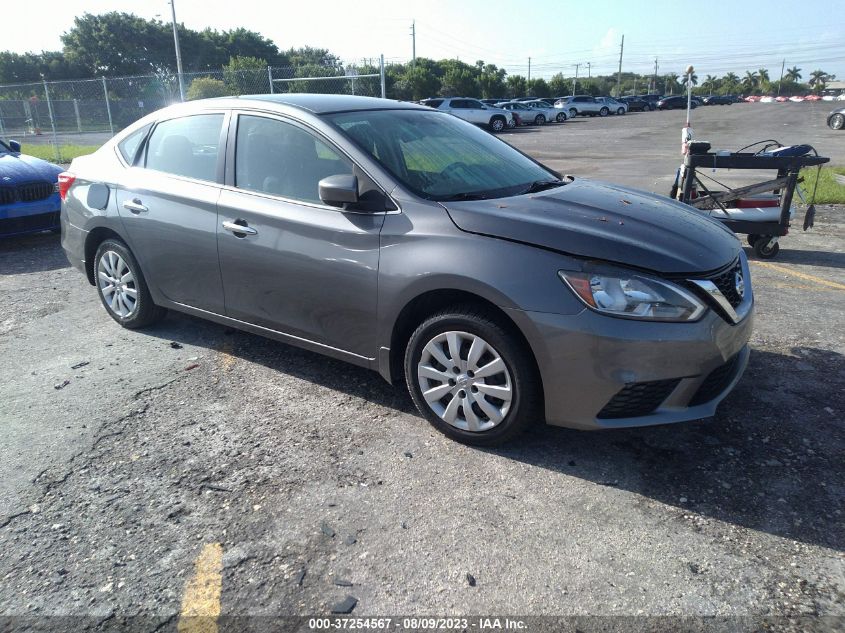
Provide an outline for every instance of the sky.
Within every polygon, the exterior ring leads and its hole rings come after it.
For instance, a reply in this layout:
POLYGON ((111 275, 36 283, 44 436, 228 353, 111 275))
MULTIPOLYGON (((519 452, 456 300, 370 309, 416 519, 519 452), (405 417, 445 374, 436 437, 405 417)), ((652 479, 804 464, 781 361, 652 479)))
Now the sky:
MULTIPOLYGON (((531 57, 531 76, 548 78, 561 71, 566 77, 581 76, 616 73, 624 34, 623 70, 651 74, 657 57, 658 74, 680 73, 691 63, 700 79, 732 71, 742 76, 747 69, 767 68, 773 81, 779 77, 782 63, 801 68, 804 81, 817 67, 845 80, 845 0, 695 0, 592 0, 584 4, 551 0, 425 0, 421 2, 370 0, 304 2, 285 0, 176 0, 177 20, 196 31, 209 27, 223 31, 244 26, 271 39, 282 49, 307 45, 331 50, 348 64, 383 54, 388 62, 406 62, 412 55, 411 24, 415 22, 417 55, 436 59, 458 58, 471 64, 480 59, 507 69, 509 73, 527 75, 531 57)), ((61 34, 71 28, 74 15, 117 10, 170 22, 171 9, 168 0, 42 0, 36 23, 27 27, 33 11, 25 2, 5 2, 1 49, 19 52, 61 49, 61 34)))

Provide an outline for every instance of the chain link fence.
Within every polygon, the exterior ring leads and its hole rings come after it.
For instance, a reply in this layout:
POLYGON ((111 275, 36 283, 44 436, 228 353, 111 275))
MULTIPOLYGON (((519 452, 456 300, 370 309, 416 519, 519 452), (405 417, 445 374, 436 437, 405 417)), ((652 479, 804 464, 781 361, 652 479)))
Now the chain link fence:
POLYGON ((268 67, 260 69, 183 73, 182 77, 167 73, 140 76, 0 85, 0 137, 30 144, 53 144, 56 161, 61 159, 61 145, 100 145, 132 122, 165 106, 185 100, 238 95, 284 93, 350 94, 385 98, 385 81, 383 60, 375 64, 349 65, 340 75, 338 69, 312 65, 300 67, 268 67))

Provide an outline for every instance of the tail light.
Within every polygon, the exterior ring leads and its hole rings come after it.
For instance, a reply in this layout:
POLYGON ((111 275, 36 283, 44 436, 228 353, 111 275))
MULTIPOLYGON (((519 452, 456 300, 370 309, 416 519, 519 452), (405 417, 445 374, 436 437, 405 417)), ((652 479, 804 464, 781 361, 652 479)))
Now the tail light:
POLYGON ((76 177, 75 175, 69 172, 63 172, 58 175, 58 192, 62 201, 66 199, 67 192, 74 182, 76 177))

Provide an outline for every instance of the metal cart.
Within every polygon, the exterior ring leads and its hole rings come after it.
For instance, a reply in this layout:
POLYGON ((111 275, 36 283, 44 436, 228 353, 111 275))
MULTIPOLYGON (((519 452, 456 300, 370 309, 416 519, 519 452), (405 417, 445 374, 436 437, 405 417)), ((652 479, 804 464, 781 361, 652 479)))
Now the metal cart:
MULTIPOLYGON (((672 197, 701 210, 727 226, 736 233, 748 234, 748 241, 759 258, 769 259, 775 257, 779 250, 778 239, 789 232, 793 197, 799 182, 799 172, 802 168, 818 166, 828 162, 829 158, 811 154, 812 149, 808 146, 780 147, 774 150, 755 153, 711 152, 708 143, 691 141, 671 193, 672 197), (731 188, 700 172, 706 169, 770 170, 776 172, 776 178, 746 186, 731 188), (723 186, 725 190, 713 190, 705 184, 704 179, 723 186)), ((812 204, 807 209, 804 221, 804 230, 812 226, 815 210, 812 204)))

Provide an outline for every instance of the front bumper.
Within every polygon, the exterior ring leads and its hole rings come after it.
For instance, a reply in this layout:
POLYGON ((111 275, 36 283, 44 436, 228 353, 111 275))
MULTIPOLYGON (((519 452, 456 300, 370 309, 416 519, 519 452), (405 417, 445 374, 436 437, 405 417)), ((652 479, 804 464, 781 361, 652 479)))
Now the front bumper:
POLYGON ((56 192, 45 199, 29 202, 16 202, 5 205, 0 205, 0 237, 5 237, 59 229, 59 197, 56 192))
POLYGON ((738 382, 748 362, 749 352, 747 345, 753 327, 753 306, 739 323, 731 325, 712 309, 696 323, 666 323, 626 320, 602 315, 586 309, 577 315, 562 315, 512 310, 508 312, 528 339, 538 364, 544 388, 546 422, 552 425, 583 429, 619 428, 680 422, 714 416, 718 404, 738 382))

